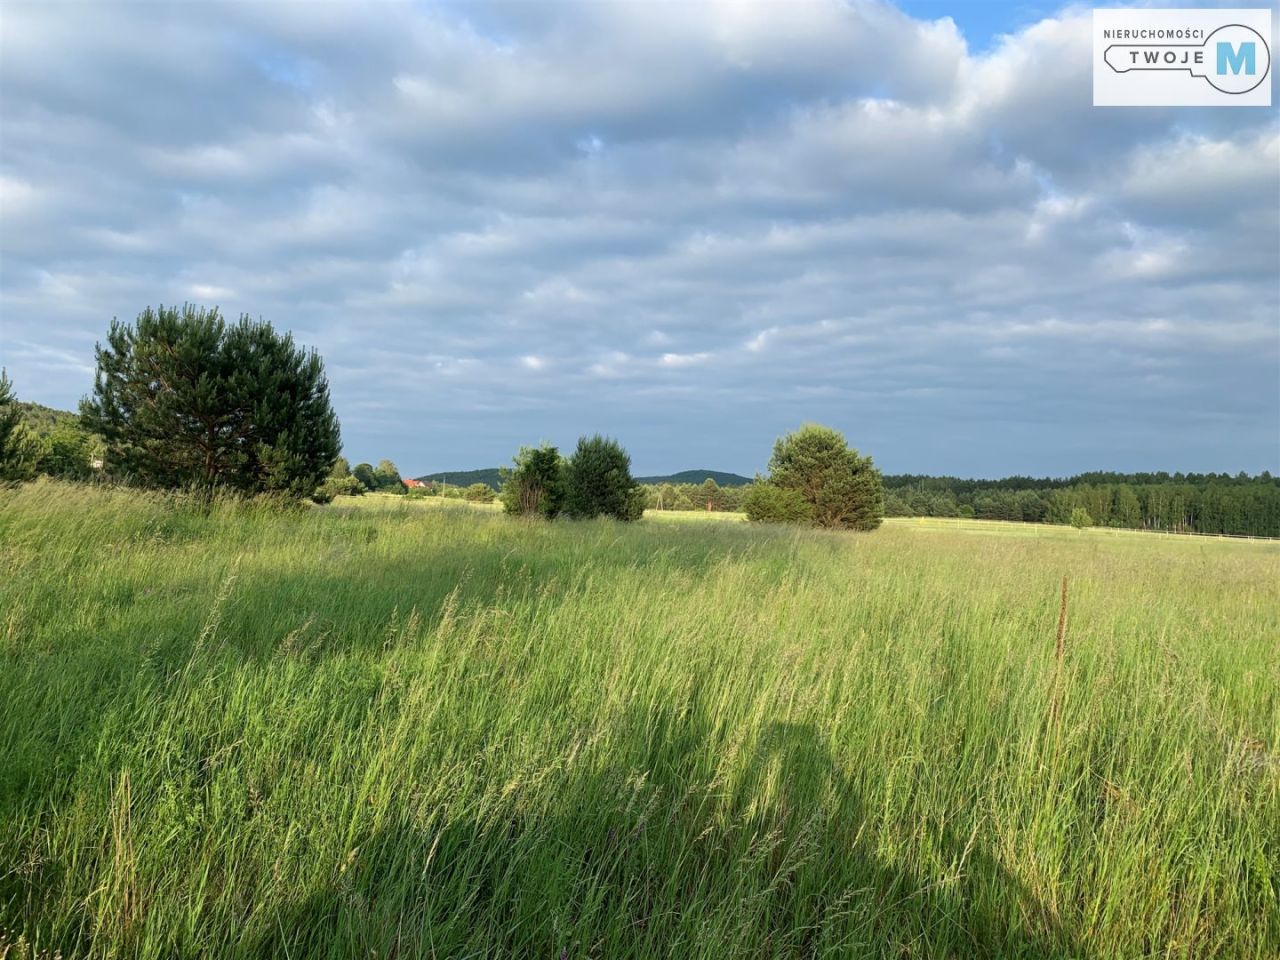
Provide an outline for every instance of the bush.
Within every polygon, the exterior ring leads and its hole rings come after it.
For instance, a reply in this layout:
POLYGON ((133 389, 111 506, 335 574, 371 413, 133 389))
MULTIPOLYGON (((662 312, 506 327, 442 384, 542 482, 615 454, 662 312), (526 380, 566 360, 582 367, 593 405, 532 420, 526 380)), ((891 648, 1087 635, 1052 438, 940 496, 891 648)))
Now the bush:
POLYGON ((395 464, 388 459, 383 459, 373 471, 373 475, 376 489, 381 492, 403 494, 407 489, 395 464))
POLYGON ((484 483, 476 483, 470 485, 463 490, 463 498, 469 502, 480 503, 492 503, 496 497, 495 491, 488 485, 484 483))
POLYGON ((545 445, 535 448, 522 447, 513 459, 514 469, 505 472, 501 495, 504 510, 507 514, 526 516, 541 516, 551 520, 561 512, 565 497, 565 463, 554 446, 545 445))
POLYGON ((617 519, 630 522, 642 519, 646 506, 646 498, 643 488, 638 485, 633 485, 627 494, 623 513, 617 519))
POLYGON ((1074 507, 1071 512, 1069 521, 1072 526, 1078 529, 1082 529, 1094 526, 1094 522, 1088 511, 1081 507, 1074 507))
POLYGON ((638 520, 643 514, 645 496, 630 474, 630 458, 615 440, 596 435, 589 438, 580 438, 576 450, 567 463, 565 471, 566 498, 565 509, 569 516, 579 518, 606 516, 625 521, 638 520))
POLYGON ((379 482, 372 465, 368 463, 359 463, 352 470, 352 474, 368 492, 377 491, 379 482))
POLYGON ((757 478, 753 484, 746 488, 742 501, 742 506, 748 520, 756 522, 777 523, 810 523, 813 519, 813 508, 798 491, 778 487, 761 478, 757 478))
POLYGON ((769 464, 770 474, 768 480, 772 485, 798 493, 811 506, 813 522, 820 526, 870 530, 880 526, 884 513, 884 499, 881 475, 870 458, 849 447, 843 435, 833 429, 813 424, 808 424, 777 441, 769 464))
POLYGON ((344 476, 331 476, 324 481, 313 494, 311 499, 316 503, 325 504, 331 502, 336 496, 363 496, 366 488, 353 476, 348 474, 344 476))
POLYGON ((54 425, 44 439, 38 465, 40 472, 56 478, 71 480, 86 480, 93 475, 92 461, 97 457, 96 439, 73 422, 62 421, 54 425))

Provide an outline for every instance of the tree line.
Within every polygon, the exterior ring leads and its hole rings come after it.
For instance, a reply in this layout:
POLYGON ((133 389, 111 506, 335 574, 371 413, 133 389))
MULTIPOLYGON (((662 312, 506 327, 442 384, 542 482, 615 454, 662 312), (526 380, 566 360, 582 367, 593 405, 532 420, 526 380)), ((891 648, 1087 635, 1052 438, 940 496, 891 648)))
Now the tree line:
POLYGON ((1254 477, 1247 474, 1089 473, 1062 479, 1007 478, 1000 480, 968 480, 955 478, 903 475, 885 477, 885 511, 887 516, 937 516, 1112 527, 1159 531, 1280 537, 1280 480, 1265 472, 1254 477))
POLYGON ((14 396, 12 384, 4 372, 0 370, 0 482, 16 482, 42 475, 71 480, 86 480, 94 475, 96 463, 100 465, 104 450, 102 440, 81 427, 79 416, 34 404, 18 402, 14 396))
MULTIPOLYGON (((1265 472, 1257 476, 1218 474, 1086 474, 1070 479, 1038 481, 1027 478, 1006 478, 998 480, 955 480, 943 477, 885 475, 884 514, 890 517, 942 517, 1110 527, 1158 531, 1280 537, 1280 480, 1265 472), (1102 483, 1090 478, 1101 476, 1112 478, 1102 483)), ((645 487, 647 510, 742 512, 751 495, 752 486, 722 487, 709 478, 702 484, 649 485, 645 487)))
POLYGON ((701 483, 667 483, 642 485, 645 495, 647 509, 662 511, 709 511, 742 512, 745 493, 751 485, 735 486, 721 486, 710 476, 701 483))
POLYGON ((501 499, 507 513, 552 518, 562 513, 579 517, 605 515, 622 520, 640 519, 645 509, 695 509, 699 503, 709 510, 742 509, 749 521, 806 524, 832 528, 868 530, 878 527, 884 514, 881 478, 871 460, 849 447, 842 434, 828 427, 808 424, 776 441, 767 476, 759 476, 745 488, 722 488, 709 476, 701 485, 640 485, 631 478, 629 457, 615 441, 598 436, 580 439, 574 454, 564 459, 553 445, 521 449, 513 459, 514 467, 503 472, 501 499))
POLYGON ((7 376, 0 370, 0 482, 22 481, 42 473, 77 481, 94 476, 143 486, 329 502, 335 497, 380 492, 491 501, 497 496, 508 513, 550 518, 607 516, 629 522, 647 510, 740 510, 751 520, 861 529, 876 528, 883 516, 935 516, 1125 527, 1165 531, 1280 536, 1280 481, 1268 474, 1089 473, 1062 479, 1015 477, 987 481, 908 474, 883 478, 870 459, 849 446, 838 431, 807 424, 776 441, 766 474, 737 489, 715 483, 639 485, 631 475, 629 456, 615 439, 583 436, 568 457, 548 445, 518 450, 497 494, 482 482, 459 488, 405 481, 392 461, 352 466, 340 455, 341 439, 322 359, 267 323, 244 316, 230 323, 215 310, 188 305, 144 310, 131 325, 112 320, 105 342, 97 345, 93 391, 81 402, 79 417, 17 402, 7 376))
POLYGON ((367 493, 385 493, 403 495, 410 499, 439 497, 491 504, 496 498, 495 491, 486 484, 480 483, 451 487, 446 484, 424 483, 402 477, 394 462, 388 459, 382 459, 376 467, 368 463, 360 463, 352 468, 346 458, 339 456, 335 462, 330 474, 311 497, 317 503, 329 503, 337 496, 362 496, 367 493))
MULTIPOLYGON (((96 368, 92 393, 81 401, 78 423, 53 423, 46 438, 26 424, 7 377, 0 370, 0 481, 22 481, 43 472, 76 480, 95 474, 112 482, 186 491, 205 497, 228 494, 330 503, 335 497, 387 491, 413 496, 449 495, 448 490, 405 481, 392 461, 352 466, 341 455, 340 429, 321 358, 264 322, 244 315, 230 323, 214 309, 190 306, 146 308, 131 325, 113 318, 105 341, 95 347, 96 368), (53 450, 60 449, 73 464, 60 469, 53 450)), ((752 520, 870 529, 881 522, 883 499, 879 472, 831 429, 809 424, 776 443, 768 477, 758 477, 738 503, 752 520)), ((616 440, 598 435, 581 439, 567 458, 550 445, 521 449, 502 476, 501 500, 508 513, 552 519, 606 517, 629 522, 641 518, 651 497, 631 476, 629 456, 616 440)), ((491 488, 478 482, 453 495, 474 500, 493 500, 491 488)), ((710 480, 701 493, 724 506, 728 501, 710 480)))

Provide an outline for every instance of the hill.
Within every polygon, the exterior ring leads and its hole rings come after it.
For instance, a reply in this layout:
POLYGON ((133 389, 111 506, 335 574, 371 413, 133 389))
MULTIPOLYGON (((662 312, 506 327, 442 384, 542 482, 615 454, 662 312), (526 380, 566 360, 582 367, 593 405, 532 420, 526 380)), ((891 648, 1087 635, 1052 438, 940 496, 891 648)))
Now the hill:
POLYGON ((38 435, 46 436, 60 423, 66 422, 75 425, 79 425, 79 417, 77 413, 47 407, 37 403, 20 401, 17 405, 22 412, 23 423, 38 435))
POLYGON ((420 476, 415 479, 425 483, 446 483, 452 486, 467 486, 477 483, 484 483, 496 490, 500 489, 501 483, 499 468, 491 468, 466 471, 451 471, 439 472, 420 476))
POLYGON ((637 477, 637 483, 655 485, 667 483, 674 484, 701 484, 708 478, 713 479, 721 487, 733 487, 744 486, 751 483, 753 479, 733 473, 710 470, 687 470, 669 475, 637 477))
MULTIPOLYGON (((669 475, 636 477, 638 483, 655 485, 664 483, 679 484, 701 484, 709 477, 715 480, 718 485, 732 487, 742 486, 751 483, 751 479, 733 473, 709 470, 687 470, 669 475)), ((465 471, 447 471, 428 474, 414 478, 422 482, 447 483, 452 486, 466 486, 476 483, 485 483, 496 490, 500 488, 501 482, 498 467, 465 471)))

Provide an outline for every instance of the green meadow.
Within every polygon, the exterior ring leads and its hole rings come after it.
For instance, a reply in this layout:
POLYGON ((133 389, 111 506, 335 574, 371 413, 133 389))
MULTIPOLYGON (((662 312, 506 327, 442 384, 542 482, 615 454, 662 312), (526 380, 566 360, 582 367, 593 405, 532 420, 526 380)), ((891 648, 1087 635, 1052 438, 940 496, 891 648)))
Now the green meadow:
POLYGON ((891 522, 869 535, 769 528, 696 514, 651 516, 636 524, 514 521, 495 510, 382 497, 287 512, 223 502, 205 510, 165 496, 42 482, 0 492, 0 957, 879 958, 1280 957, 1280 545, 1052 528, 1014 536, 991 525, 891 522))

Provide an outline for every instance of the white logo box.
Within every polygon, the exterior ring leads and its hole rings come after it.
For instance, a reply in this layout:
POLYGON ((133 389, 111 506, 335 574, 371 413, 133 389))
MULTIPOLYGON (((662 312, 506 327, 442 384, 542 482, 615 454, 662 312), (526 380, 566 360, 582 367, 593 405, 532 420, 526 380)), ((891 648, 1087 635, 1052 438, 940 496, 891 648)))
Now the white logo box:
POLYGON ((1094 9, 1093 14, 1093 104, 1099 106, 1271 106, 1273 25, 1270 9, 1244 9, 1094 9))

